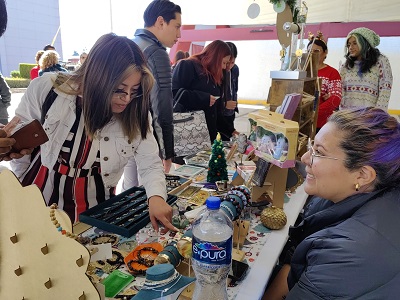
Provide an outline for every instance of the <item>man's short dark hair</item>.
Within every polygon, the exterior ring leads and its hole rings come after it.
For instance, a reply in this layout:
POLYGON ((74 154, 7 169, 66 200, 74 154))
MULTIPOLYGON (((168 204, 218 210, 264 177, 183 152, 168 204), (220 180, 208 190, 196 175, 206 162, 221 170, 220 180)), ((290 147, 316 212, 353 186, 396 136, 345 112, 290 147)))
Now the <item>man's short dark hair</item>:
POLYGON ((168 25, 171 20, 176 18, 176 13, 181 14, 181 7, 168 0, 153 0, 148 6, 145 11, 143 16, 144 20, 144 27, 150 27, 154 25, 158 17, 161 15, 168 25))
POLYGON ((44 51, 51 50, 56 50, 54 46, 50 44, 47 44, 43 49, 44 51))
POLYGON ((0 0, 0 37, 3 35, 6 30, 7 26, 7 22, 8 20, 6 6, 5 0, 0 0))

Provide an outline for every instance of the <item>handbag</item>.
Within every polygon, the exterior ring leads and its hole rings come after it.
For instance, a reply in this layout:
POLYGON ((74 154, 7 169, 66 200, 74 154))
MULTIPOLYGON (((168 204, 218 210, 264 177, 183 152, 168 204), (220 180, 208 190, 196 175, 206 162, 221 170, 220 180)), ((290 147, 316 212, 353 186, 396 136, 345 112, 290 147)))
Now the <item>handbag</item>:
POLYGON ((197 153, 203 150, 207 150, 211 148, 211 144, 204 111, 184 111, 183 107, 179 102, 186 89, 180 88, 174 98, 173 116, 174 132, 174 149, 176 156, 185 156, 197 153))

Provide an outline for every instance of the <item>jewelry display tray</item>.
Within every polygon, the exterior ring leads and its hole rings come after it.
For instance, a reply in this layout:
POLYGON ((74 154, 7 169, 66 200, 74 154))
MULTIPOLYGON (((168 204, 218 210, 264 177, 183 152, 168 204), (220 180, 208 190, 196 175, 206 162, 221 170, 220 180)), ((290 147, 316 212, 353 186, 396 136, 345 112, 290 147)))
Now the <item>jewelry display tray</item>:
MULTIPOLYGON (((113 197, 85 211, 79 215, 79 221, 91 225, 109 232, 121 235, 125 237, 131 237, 142 228, 146 226, 150 221, 147 202, 147 196, 143 187, 132 187, 124 192, 113 197)), ((166 202, 171 205, 177 200, 177 197, 169 194, 166 202)))

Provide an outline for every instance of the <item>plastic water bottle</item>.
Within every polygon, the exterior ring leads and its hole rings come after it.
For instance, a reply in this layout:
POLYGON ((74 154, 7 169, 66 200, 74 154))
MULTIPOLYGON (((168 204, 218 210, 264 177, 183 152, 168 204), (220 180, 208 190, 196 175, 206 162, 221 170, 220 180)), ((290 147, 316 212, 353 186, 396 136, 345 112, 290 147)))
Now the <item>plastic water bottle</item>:
POLYGON ((209 197, 206 201, 207 208, 199 214, 193 223, 192 254, 192 264, 196 277, 196 284, 192 300, 228 300, 227 289, 227 278, 232 262, 232 244, 233 226, 232 222, 220 209, 220 199, 217 197, 209 197))

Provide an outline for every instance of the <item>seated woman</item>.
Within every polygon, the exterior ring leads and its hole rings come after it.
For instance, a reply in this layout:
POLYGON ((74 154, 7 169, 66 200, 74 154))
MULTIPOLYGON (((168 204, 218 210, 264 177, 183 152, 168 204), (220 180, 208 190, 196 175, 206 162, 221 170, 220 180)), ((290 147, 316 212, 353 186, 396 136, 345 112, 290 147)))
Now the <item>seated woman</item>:
POLYGON ((289 229, 289 243, 294 251, 288 251, 285 265, 267 290, 263 299, 312 299, 397 299, 400 285, 400 198, 400 126, 396 119, 380 109, 369 107, 359 109, 343 110, 333 114, 315 137, 315 141, 309 144, 309 151, 303 155, 302 160, 306 165, 307 176, 304 189, 310 195, 315 195, 305 210, 304 218, 300 224, 289 229))
POLYGON ((149 101, 149 96, 154 80, 147 66, 140 48, 130 39, 112 34, 106 34, 99 38, 91 50, 86 61, 77 71, 70 73, 47 73, 31 82, 15 113, 24 121, 40 119, 45 99, 54 94, 54 101, 46 114, 43 126, 50 140, 34 151, 30 158, 26 156, 12 163, 13 170, 24 185, 36 184, 42 192, 47 205, 56 204, 67 213, 73 222, 77 221, 80 213, 115 195, 116 187, 129 160, 135 159, 148 198, 150 218, 154 228, 158 230, 158 221, 170 230, 177 230, 171 223, 172 209, 165 201, 167 196, 165 177, 157 143, 152 132, 149 101))
POLYGON ((58 53, 54 50, 46 50, 42 55, 39 60, 40 69, 39 74, 39 76, 41 76, 46 72, 67 72, 67 70, 60 65, 59 62, 59 57, 58 53))
MULTIPOLYGON (((222 113, 224 103, 219 99, 222 95, 223 70, 225 69, 231 58, 231 49, 226 43, 220 40, 215 40, 205 47, 201 53, 193 55, 177 64, 172 75, 172 90, 174 95, 182 88, 186 90, 179 102, 185 110, 193 111, 198 110, 204 110, 211 142, 214 141, 217 135, 217 122, 225 122, 222 113)), ((232 136, 232 134, 238 134, 234 127, 226 124, 220 128, 226 128, 226 132, 220 132, 228 136, 232 136)))

